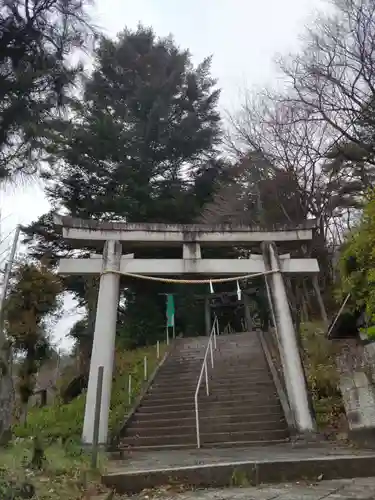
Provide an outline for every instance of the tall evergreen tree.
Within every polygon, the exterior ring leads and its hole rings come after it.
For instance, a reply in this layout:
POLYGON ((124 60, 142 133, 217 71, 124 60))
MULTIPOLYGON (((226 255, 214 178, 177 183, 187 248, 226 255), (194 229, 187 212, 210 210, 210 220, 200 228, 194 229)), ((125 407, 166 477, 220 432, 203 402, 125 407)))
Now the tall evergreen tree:
POLYGON ((219 93, 210 74, 210 58, 197 67, 193 67, 189 53, 178 49, 171 39, 157 39, 152 30, 140 26, 135 32, 124 31, 115 42, 103 37, 96 53, 96 69, 86 84, 83 101, 75 104, 75 120, 54 123, 54 144, 49 161, 60 169, 56 181, 55 172, 53 186, 49 191, 50 198, 58 206, 64 206, 72 214, 83 217, 110 218, 142 222, 188 222, 199 213, 200 208, 210 194, 211 186, 206 190, 196 190, 195 185, 215 176, 220 165, 214 159, 216 154, 215 147, 220 139, 220 118, 217 108, 219 93))
POLYGON ((81 64, 73 65, 68 59, 77 48, 81 49, 87 46, 87 35, 91 32, 85 10, 88 0, 7 0, 0 5, 0 180, 10 179, 20 172, 25 173, 35 173, 44 150, 45 142, 46 122, 50 116, 65 105, 68 91, 83 69, 81 64))
MULTIPOLYGON (((83 98, 74 105, 72 117, 68 120, 53 120, 50 124, 52 146, 48 151, 52 174, 48 180, 48 195, 55 209, 63 209, 75 217, 143 222, 187 223, 195 221, 201 212, 202 206, 212 198, 217 180, 226 175, 226 162, 218 159, 217 147, 221 139, 220 116, 217 107, 219 95, 215 80, 210 76, 210 59, 205 59, 198 67, 193 66, 189 52, 178 49, 171 38, 158 39, 151 29, 140 26, 134 32, 126 30, 114 41, 103 37, 96 51, 95 70, 86 83, 83 98)), ((128 315, 144 316, 144 309, 135 303, 156 302, 161 314, 151 315, 163 322, 164 299, 159 293, 169 291, 152 283, 131 283, 127 296, 126 312, 120 316, 133 331, 127 329, 126 337, 134 338, 138 320, 128 315)), ((66 254, 70 250, 55 232, 51 224, 51 217, 47 215, 29 230, 34 235, 30 250, 38 255, 46 253, 53 257, 66 254)), ((158 331, 163 331, 162 324, 156 326, 150 315, 148 323, 142 325, 142 343, 158 331)), ((84 298, 81 282, 70 279, 69 287, 84 298)))

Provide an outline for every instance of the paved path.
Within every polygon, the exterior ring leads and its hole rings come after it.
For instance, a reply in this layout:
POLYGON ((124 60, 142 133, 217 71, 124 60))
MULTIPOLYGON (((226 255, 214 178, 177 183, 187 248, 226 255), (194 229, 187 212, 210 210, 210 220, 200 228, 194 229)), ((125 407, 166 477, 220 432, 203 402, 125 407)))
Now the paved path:
POLYGON ((243 488, 232 488, 216 490, 199 490, 182 493, 172 493, 167 490, 149 491, 133 497, 136 500, 154 500, 158 499, 171 500, 299 500, 303 499, 310 500, 375 500, 375 478, 371 478, 346 480, 322 481, 314 484, 306 483, 302 483, 266 486, 243 488))

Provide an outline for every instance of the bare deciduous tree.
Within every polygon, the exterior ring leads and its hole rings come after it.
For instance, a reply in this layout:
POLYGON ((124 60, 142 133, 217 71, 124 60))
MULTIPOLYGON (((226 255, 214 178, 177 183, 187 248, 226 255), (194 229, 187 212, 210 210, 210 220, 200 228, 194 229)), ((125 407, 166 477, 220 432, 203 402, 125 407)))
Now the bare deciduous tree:
POLYGON ((374 167, 375 109, 375 3, 371 0, 334 0, 332 4, 334 8, 331 14, 319 18, 306 35, 304 49, 299 53, 280 60, 280 66, 289 84, 288 92, 278 95, 279 102, 286 102, 298 110, 302 106, 309 111, 309 122, 324 123, 331 141, 329 157, 333 160, 326 166, 337 170, 347 167, 350 172, 348 181, 361 186, 371 185, 375 179, 374 167))

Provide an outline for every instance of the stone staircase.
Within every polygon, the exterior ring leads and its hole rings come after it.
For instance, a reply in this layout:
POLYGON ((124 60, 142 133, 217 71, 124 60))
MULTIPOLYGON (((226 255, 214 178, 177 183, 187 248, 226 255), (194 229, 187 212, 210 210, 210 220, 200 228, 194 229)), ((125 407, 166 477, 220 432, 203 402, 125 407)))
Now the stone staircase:
MULTIPOLYGON (((201 447, 213 447, 254 446, 275 444, 287 441, 289 436, 288 430, 272 378, 256 332, 243 333, 218 336, 217 341, 217 348, 214 352, 214 369, 209 365, 209 381, 210 395, 206 396, 204 380, 199 395, 199 407, 201 442, 201 447)), ((120 449, 132 449, 139 450, 193 448, 197 447, 194 401, 196 386, 208 340, 206 336, 176 340, 172 351, 158 372, 151 386, 128 424, 120 441, 120 449)))

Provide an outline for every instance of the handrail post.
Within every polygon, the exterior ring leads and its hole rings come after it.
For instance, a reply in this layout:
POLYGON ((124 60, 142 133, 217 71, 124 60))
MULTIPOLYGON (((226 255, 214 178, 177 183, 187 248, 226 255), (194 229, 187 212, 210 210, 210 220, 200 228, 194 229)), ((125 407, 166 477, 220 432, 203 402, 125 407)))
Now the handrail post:
POLYGON ((144 359, 144 381, 147 381, 148 375, 148 370, 147 357, 145 354, 144 359))
POLYGON ((167 325, 166 327, 166 341, 168 347, 169 345, 169 329, 167 325))
POLYGON ((201 448, 200 437, 199 416, 197 392, 196 391, 195 398, 195 405, 196 423, 196 431, 197 443, 197 447, 199 450, 200 446, 201 448))
POLYGON ((128 381, 128 399, 129 405, 131 404, 132 400, 132 376, 133 375, 129 374, 128 381))
POLYGON ((211 364, 212 369, 214 366, 213 354, 213 350, 212 339, 210 341, 210 348, 211 364))
POLYGON ((209 396, 209 392, 208 377, 207 358, 205 361, 205 374, 206 388, 206 392, 207 396, 209 396))
POLYGON ((157 359, 161 358, 160 357, 160 343, 158 339, 156 346, 157 354, 157 359))

